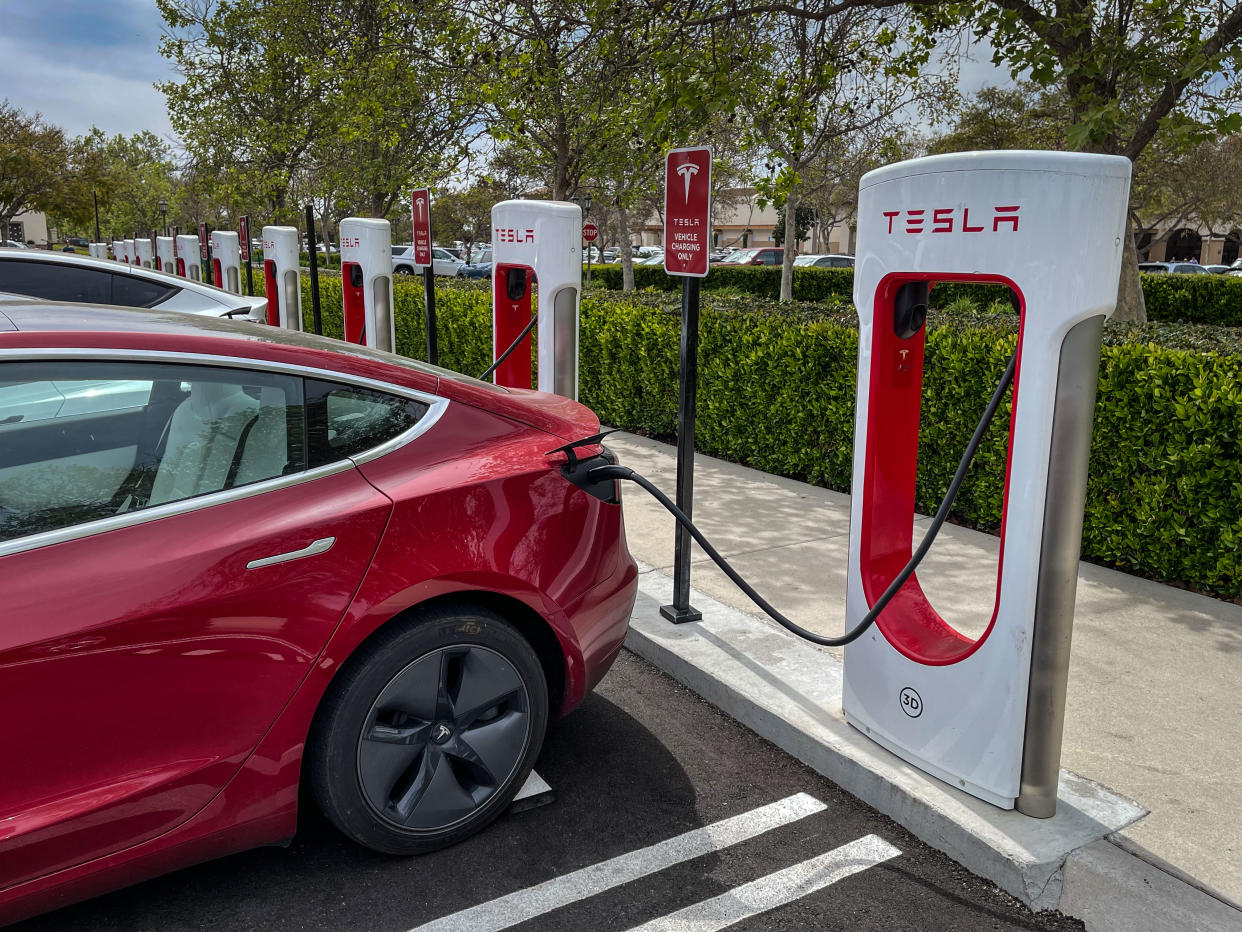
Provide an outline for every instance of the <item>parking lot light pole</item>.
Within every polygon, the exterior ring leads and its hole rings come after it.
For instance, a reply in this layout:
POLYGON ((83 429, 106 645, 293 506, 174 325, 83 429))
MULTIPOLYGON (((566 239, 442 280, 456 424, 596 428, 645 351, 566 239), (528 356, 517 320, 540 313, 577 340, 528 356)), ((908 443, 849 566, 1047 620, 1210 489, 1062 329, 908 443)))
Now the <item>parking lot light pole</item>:
MULTIPOLYGON (((161 213, 163 235, 168 236, 168 229, 166 213, 168 204, 166 199, 162 198, 158 201, 158 206, 161 213)), ((96 219, 97 233, 98 238, 98 218, 96 219)))

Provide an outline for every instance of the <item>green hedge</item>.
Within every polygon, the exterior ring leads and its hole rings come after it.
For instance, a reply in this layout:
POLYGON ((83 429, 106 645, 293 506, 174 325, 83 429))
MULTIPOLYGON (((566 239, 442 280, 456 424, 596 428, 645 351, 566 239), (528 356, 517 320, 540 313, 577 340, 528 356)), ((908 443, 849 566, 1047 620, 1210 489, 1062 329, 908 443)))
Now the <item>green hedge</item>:
MULTIPOLYGON (((1083 538, 1083 557, 1092 561, 1228 597, 1242 596, 1242 333, 1224 328, 1108 325, 1103 349, 1083 538)), ((706 453, 842 491, 850 488, 857 344, 856 320, 852 307, 806 303, 780 306, 746 296, 706 295, 701 323, 698 447, 706 453)), ((676 428, 679 315, 675 295, 649 292, 624 296, 597 290, 583 297, 581 332, 581 398, 609 425, 671 438, 676 428)), ((1014 317, 935 313, 929 319, 917 505, 925 513, 933 512, 1016 341, 1014 317)), ((486 283, 444 284, 436 289, 442 366, 470 374, 480 373, 490 362, 490 291, 486 283)), ((955 503, 954 517, 964 524, 993 532, 1000 526, 1008 421, 1008 407, 1000 412, 955 503)), ((421 284, 397 282, 395 291, 399 352, 419 357, 424 346, 421 284)), ((321 280, 326 333, 341 335, 339 278, 321 280)))
MULTIPOLYGON (((1149 319, 1153 321, 1181 322, 1233 326, 1242 326, 1242 278, 1216 275, 1142 274, 1141 279, 1149 319)), ((702 282, 702 290, 733 289, 766 298, 779 298, 780 269, 773 267, 740 267, 716 266, 702 282)), ((852 301, 853 271, 849 269, 799 269, 794 272, 794 300, 825 301, 852 301)), ((942 309, 963 300, 984 309, 997 301, 1008 301, 1008 289, 999 285, 981 285, 947 282, 936 285, 932 292, 934 306, 942 309)), ((668 291, 680 290, 680 280, 666 274, 661 266, 635 266, 635 288, 668 291)), ((620 291, 622 279, 621 265, 597 266, 592 275, 603 287, 620 291)))

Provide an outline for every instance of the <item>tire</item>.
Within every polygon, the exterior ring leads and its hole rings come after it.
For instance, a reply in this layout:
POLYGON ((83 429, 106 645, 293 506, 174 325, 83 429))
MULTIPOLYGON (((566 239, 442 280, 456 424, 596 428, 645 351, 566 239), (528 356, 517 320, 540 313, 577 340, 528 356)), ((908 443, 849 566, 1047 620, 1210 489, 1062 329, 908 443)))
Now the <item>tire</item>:
POLYGON ((409 267, 404 265, 397 265, 394 270, 396 274, 409 276, 414 274, 414 270, 409 267))
POLYGON ((506 809, 528 776, 540 751, 548 719, 547 684, 539 660, 527 641, 495 613, 472 605, 439 606, 381 635, 353 658, 320 707, 311 735, 307 774, 315 799, 326 816, 349 838, 375 851, 400 855, 426 853, 454 844, 483 829, 506 809))

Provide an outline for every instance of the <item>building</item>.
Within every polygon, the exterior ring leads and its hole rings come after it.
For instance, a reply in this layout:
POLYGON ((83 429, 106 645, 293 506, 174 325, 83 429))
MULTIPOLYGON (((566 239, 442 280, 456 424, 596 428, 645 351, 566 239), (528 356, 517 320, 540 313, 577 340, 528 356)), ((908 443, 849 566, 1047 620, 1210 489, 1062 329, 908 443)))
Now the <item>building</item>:
MULTIPOLYGON (((713 208, 712 244, 714 248, 774 246, 774 232, 778 219, 777 208, 771 203, 761 207, 754 187, 725 189, 717 194, 713 208)), ((853 253, 855 234, 852 226, 838 225, 831 230, 825 241, 817 243, 814 235, 809 236, 798 244, 797 252, 853 253)), ((663 223, 659 215, 653 215, 646 222, 636 245, 659 246, 663 241, 663 223)))
POLYGON ((1200 224, 1193 226, 1183 226, 1141 234, 1136 243, 1140 261, 1164 261, 1195 260, 1204 265, 1220 264, 1231 265, 1242 256, 1242 229, 1235 228, 1226 234, 1216 234, 1200 224))
POLYGON ((41 212, 25 212, 17 215, 9 224, 9 230, 7 239, 26 244, 46 245, 49 241, 49 231, 46 215, 41 212))

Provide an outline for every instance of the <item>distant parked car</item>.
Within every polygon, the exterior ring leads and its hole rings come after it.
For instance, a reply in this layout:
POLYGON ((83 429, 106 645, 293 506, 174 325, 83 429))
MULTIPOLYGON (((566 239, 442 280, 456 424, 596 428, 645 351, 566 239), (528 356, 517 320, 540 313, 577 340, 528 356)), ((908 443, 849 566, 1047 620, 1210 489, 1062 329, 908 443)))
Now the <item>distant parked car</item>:
POLYGON ((1207 268, 1196 263, 1176 262, 1145 262, 1138 265, 1140 272, 1152 273, 1203 274, 1209 274, 1207 268))
POLYGON ((718 263, 723 261, 735 250, 731 247, 725 247, 712 250, 709 254, 709 261, 713 263, 718 263))
POLYGON ((608 247, 603 250, 603 261, 606 263, 614 263, 619 260, 620 250, 615 247, 608 247))
MULTIPOLYGON (((432 247, 432 254, 434 274, 440 276, 454 276, 464 263, 442 247, 432 247)), ((393 264, 394 274, 405 275, 413 275, 422 271, 414 262, 412 245, 392 246, 393 264)))
POLYGON ((491 278, 492 263, 489 261, 470 265, 462 264, 456 272, 457 277, 469 279, 482 278, 491 278))
POLYGON ((67 241, 68 245, 79 247, 88 247, 89 243, 85 238, 79 237, 70 237, 67 241))
POLYGON ((784 251, 783 247, 760 247, 734 250, 720 265, 752 265, 773 266, 782 264, 784 251))
POLYGON ((1224 274, 1230 271, 1231 266, 1222 264, 1212 264, 1202 267, 1211 274, 1224 274))
POLYGON ((853 256, 842 254, 802 254, 794 258, 793 266, 798 267, 831 268, 853 268, 855 260, 853 256))
POLYGON ((147 268, 86 256, 28 250, 24 252, 0 251, 0 292, 55 301, 148 308, 219 317, 244 317, 258 321, 266 320, 266 298, 237 295, 210 285, 147 268))
POLYGON ((658 265, 662 265, 664 260, 664 252, 660 250, 633 260, 632 264, 636 266, 658 265))
POLYGON ((3 244, 3 248, 7 248, 20 249, 24 250, 29 248, 25 244, 10 239, 5 241, 3 244))

